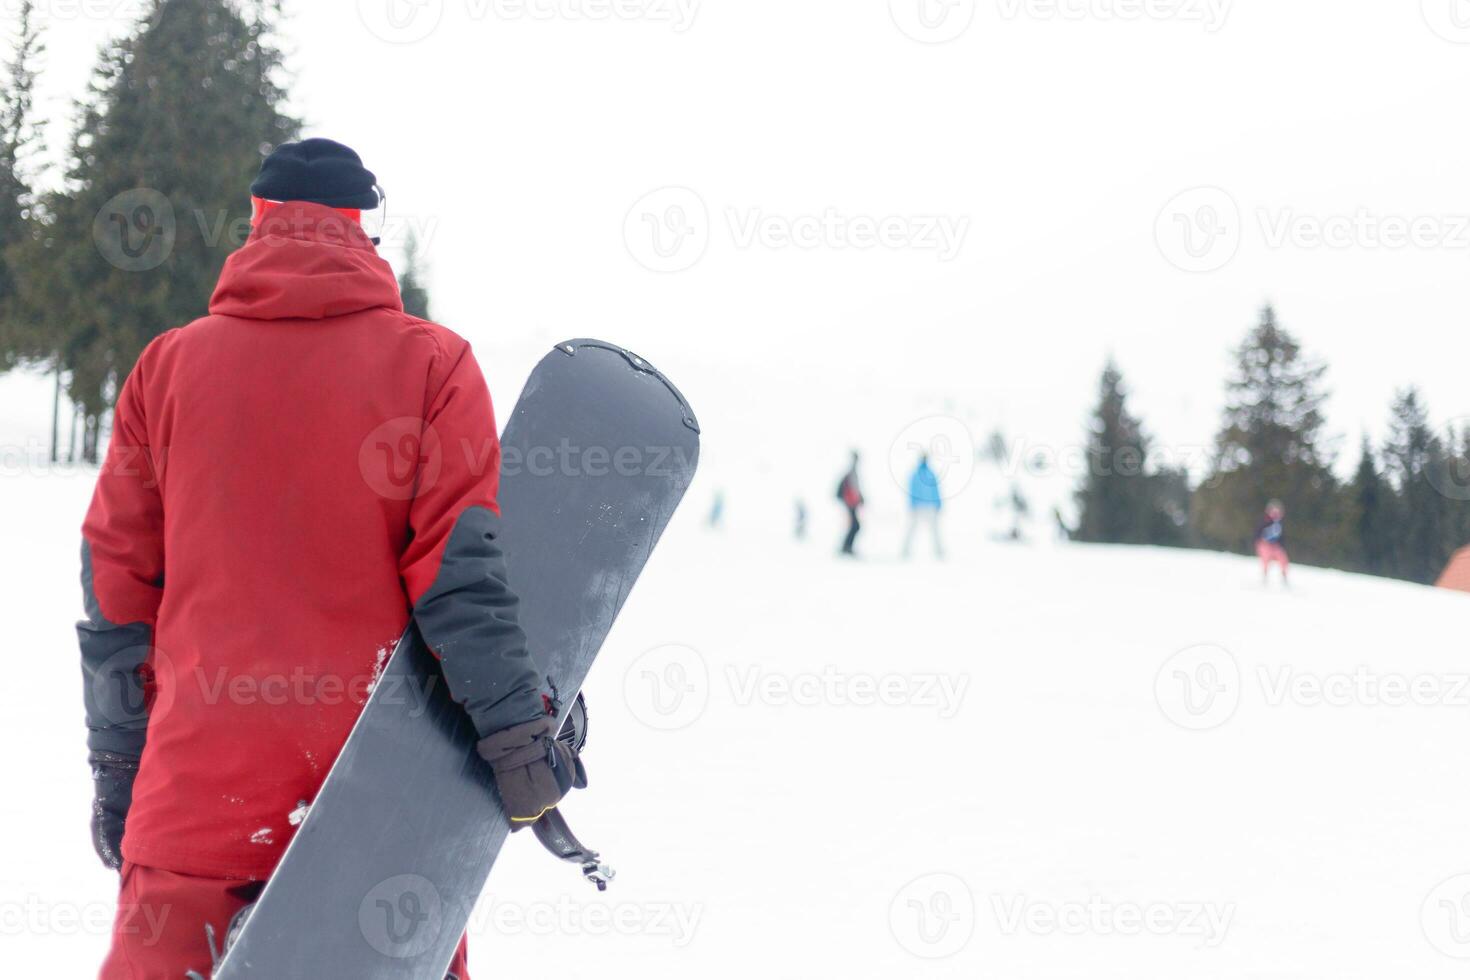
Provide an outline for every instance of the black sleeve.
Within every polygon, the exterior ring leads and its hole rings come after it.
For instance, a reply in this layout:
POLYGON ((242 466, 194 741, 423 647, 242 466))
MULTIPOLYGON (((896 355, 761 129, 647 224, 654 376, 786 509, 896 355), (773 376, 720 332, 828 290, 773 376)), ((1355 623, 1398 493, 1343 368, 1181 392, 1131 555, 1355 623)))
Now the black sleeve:
POLYGON ((144 672, 151 646, 152 628, 147 623, 115 624, 107 620, 101 611, 94 592, 91 549, 85 540, 82 547, 82 584, 87 618, 77 623, 84 682, 83 692, 89 751, 94 758, 104 756, 135 762, 141 758, 147 734, 148 716, 144 672))
POLYGON ((498 516, 486 507, 468 507, 456 521, 441 559, 437 577, 415 606, 413 616, 428 646, 438 655, 451 696, 465 707, 481 737, 534 719, 545 713, 540 677, 518 620, 519 599, 509 585, 504 557, 498 539, 498 516))

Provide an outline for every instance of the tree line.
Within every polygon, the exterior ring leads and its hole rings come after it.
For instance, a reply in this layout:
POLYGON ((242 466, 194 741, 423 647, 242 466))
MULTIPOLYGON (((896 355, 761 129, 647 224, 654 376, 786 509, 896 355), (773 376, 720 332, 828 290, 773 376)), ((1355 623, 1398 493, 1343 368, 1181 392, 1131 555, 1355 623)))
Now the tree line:
POLYGON ((1325 364, 1307 356, 1298 340, 1280 324, 1269 306, 1235 350, 1233 370, 1226 383, 1226 405, 1207 471, 1195 479, 1182 466, 1154 462, 1156 444, 1141 419, 1130 411, 1123 376, 1114 362, 1105 366, 1087 434, 1087 469, 1077 490, 1078 518, 1070 536, 1079 541, 1188 547, 1249 553, 1260 514, 1268 500, 1278 499, 1286 505, 1292 557, 1304 563, 1428 583, 1436 581, 1455 551, 1470 543, 1470 427, 1436 429, 1420 391, 1410 386, 1399 391, 1388 410, 1387 435, 1377 444, 1364 436, 1351 479, 1337 476, 1335 455, 1324 433, 1325 364))
MULTIPOLYGON (((301 124, 288 110, 283 54, 274 37, 281 15, 278 0, 149 0, 131 28, 103 47, 74 117, 61 162, 47 167, 38 162, 54 121, 36 118, 35 91, 46 49, 34 1, 20 0, 0 94, 0 372, 24 368, 53 376, 51 459, 62 455, 62 399, 71 409, 69 458, 96 462, 104 424, 122 381, 145 346, 158 334, 203 315, 226 256, 243 242, 250 215, 249 187, 265 153, 298 136, 301 124)), ((417 311, 427 314, 427 298, 417 271, 411 268, 406 291, 417 311)))

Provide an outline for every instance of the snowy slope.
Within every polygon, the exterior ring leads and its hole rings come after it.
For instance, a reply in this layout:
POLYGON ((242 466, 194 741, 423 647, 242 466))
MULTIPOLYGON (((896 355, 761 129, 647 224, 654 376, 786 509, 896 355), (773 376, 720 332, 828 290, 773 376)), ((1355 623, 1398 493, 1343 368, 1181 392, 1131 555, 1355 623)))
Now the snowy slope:
MULTIPOLYGON (((1470 782, 1462 774, 1469 695, 1463 638, 1470 597, 1302 568, 1292 593, 1261 588, 1249 560, 1153 550, 993 544, 981 530, 988 491, 957 497, 951 560, 899 563, 897 509, 875 461, 869 560, 839 565, 829 552, 837 522, 828 498, 813 499, 816 538, 799 546, 740 502, 765 488, 756 474, 730 489, 730 526, 718 533, 701 525, 711 484, 699 486, 634 594, 590 684, 592 788, 567 806, 572 823, 622 871, 601 898, 527 839, 513 840, 476 915, 471 952, 476 975, 578 978, 922 977, 1065 978, 1432 978, 1464 975, 1466 886, 1452 877, 1470 871, 1470 782), (1351 677, 1361 667, 1382 678, 1418 679, 1417 705, 1351 686, 1313 704, 1311 681, 1351 677), (1197 686, 1188 702, 1181 677, 1212 683, 1216 697, 1197 686)), ((0 798, 0 976, 92 976, 106 946, 114 881, 94 863, 86 832, 89 793, 72 622, 77 616, 76 536, 90 476, 6 478, 0 515, 12 671, 0 694, 8 789, 0 798)))

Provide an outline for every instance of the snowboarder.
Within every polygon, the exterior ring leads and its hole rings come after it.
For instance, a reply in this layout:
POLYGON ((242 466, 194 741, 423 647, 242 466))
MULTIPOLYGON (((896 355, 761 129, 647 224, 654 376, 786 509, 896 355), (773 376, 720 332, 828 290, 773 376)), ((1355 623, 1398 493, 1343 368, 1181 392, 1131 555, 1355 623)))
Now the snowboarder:
MULTIPOLYGON (((118 919, 101 978, 210 976, 213 942, 270 875, 351 729, 388 649, 412 617, 442 666, 446 687, 471 717, 513 826, 528 826, 586 778, 574 749, 555 738, 550 689, 526 645, 497 538, 500 453, 487 386, 468 344, 450 330, 405 314, 393 273, 361 225, 362 213, 379 207, 382 191, 355 151, 328 139, 283 144, 266 158, 252 187, 252 231, 226 262, 206 316, 149 343, 117 397, 112 439, 83 528, 82 573, 86 618, 79 625, 94 790, 93 839, 102 862, 122 875, 118 919), (157 936, 129 921, 138 908, 168 908, 157 936)), ((449 976, 468 980, 463 941, 449 976)))
POLYGON ((1285 515, 1284 505, 1279 500, 1272 500, 1268 504, 1261 520, 1257 527, 1255 537, 1255 548, 1262 565, 1263 583, 1268 582, 1271 564, 1279 564, 1283 584, 1289 584, 1289 560, 1285 545, 1284 519, 1285 515))
POLYGON ((933 543, 935 556, 942 559, 944 554, 939 525, 939 519, 942 503, 938 478, 930 466, 927 454, 921 454, 919 462, 909 481, 909 496, 910 518, 903 548, 904 559, 910 557, 915 534, 920 524, 925 524, 929 527, 933 543))
POLYGON ((841 479, 837 488, 836 496, 846 509, 848 520, 848 528, 839 553, 845 556, 855 557, 855 543, 861 528, 859 513, 865 501, 862 494, 857 470, 860 460, 859 454, 855 449, 851 454, 850 467, 841 479))

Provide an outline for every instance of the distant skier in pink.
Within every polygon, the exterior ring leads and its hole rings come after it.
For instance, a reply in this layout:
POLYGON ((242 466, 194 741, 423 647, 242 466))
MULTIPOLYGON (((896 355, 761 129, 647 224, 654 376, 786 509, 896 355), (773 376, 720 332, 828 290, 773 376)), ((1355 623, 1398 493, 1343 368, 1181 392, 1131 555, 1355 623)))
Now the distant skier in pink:
POLYGON ((1283 584, 1288 584, 1289 559, 1285 546, 1284 518, 1285 512, 1283 504, 1277 500, 1272 500, 1267 506, 1264 514, 1256 530, 1255 541, 1256 552, 1262 563, 1263 582, 1268 581, 1272 564, 1279 565, 1283 584))

